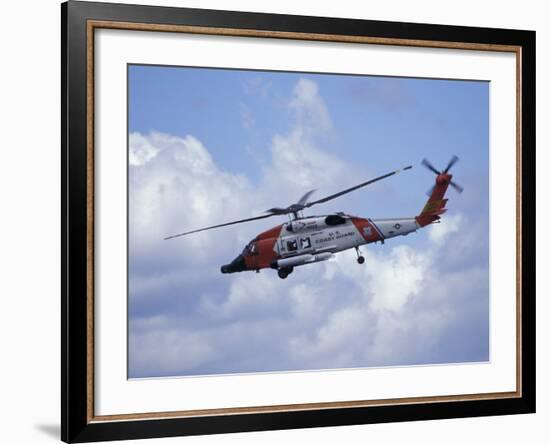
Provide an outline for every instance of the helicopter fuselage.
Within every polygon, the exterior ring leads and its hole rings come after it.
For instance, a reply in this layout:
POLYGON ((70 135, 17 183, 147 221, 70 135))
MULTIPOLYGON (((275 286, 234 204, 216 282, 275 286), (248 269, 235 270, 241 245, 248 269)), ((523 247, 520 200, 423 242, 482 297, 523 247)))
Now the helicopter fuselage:
MULTIPOLYGON (((328 260, 336 253, 352 248, 357 248, 363 245, 376 242, 383 242, 389 238, 406 235, 417 230, 420 226, 414 217, 391 219, 372 219, 353 216, 342 213, 329 214, 329 215, 300 218, 284 223, 262 233, 250 242, 235 260, 221 268, 222 273, 227 273, 268 268, 272 268, 285 271, 290 273, 294 267, 328 260)), ((359 262, 364 261, 358 253, 359 262)))

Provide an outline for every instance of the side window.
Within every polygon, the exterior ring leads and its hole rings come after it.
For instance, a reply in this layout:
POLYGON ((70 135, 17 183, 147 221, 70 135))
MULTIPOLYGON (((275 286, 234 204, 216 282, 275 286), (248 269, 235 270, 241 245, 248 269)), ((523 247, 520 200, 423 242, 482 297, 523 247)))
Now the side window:
POLYGON ((301 249, 310 249, 311 247, 311 241, 309 237, 305 237, 307 238, 301 238, 300 241, 300 245, 301 249))
POLYGON ((290 240, 288 241, 287 242, 287 250, 290 252, 296 251, 297 249, 297 240, 290 240))

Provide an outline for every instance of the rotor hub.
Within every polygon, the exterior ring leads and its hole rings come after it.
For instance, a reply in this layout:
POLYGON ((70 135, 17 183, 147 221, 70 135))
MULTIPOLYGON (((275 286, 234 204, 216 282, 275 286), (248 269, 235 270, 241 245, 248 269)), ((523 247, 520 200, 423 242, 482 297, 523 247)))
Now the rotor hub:
POLYGON ((439 185, 443 185, 447 184, 451 181, 452 175, 446 174, 445 173, 437 176, 436 181, 437 184, 439 185))

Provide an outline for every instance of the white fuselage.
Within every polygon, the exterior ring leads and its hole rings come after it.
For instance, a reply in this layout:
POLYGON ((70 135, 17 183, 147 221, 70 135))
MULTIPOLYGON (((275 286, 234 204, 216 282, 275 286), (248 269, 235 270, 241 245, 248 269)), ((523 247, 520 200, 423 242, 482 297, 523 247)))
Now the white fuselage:
MULTIPOLYGON (((275 244, 274 249, 278 256, 283 258, 306 254, 334 253, 378 241, 383 242, 385 239, 408 234, 415 231, 419 228, 415 218, 381 219, 377 220, 358 218, 346 215, 328 215, 330 216, 311 217, 290 222, 283 225, 279 238, 275 244)), ((328 259, 322 255, 318 260, 313 259, 308 262, 328 259)))

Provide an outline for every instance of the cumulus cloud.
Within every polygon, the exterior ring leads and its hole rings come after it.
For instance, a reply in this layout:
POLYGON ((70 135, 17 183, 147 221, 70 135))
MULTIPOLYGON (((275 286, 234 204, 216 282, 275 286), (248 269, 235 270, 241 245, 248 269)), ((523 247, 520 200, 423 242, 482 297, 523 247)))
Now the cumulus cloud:
POLYGON ((419 253, 407 246, 400 245, 392 248, 390 254, 375 258, 375 267, 367 269, 368 276, 366 280, 368 287, 373 296, 370 306, 374 311, 389 310, 398 311, 404 306, 409 297, 419 294, 432 260, 429 254, 419 253))
POLYGON ((143 374, 157 376, 159 371, 163 374, 175 374, 193 369, 215 359, 217 352, 204 333, 173 328, 167 329, 163 326, 169 321, 163 317, 158 317, 148 324, 140 326, 144 333, 134 333, 129 355, 130 370, 134 369, 143 374))
MULTIPOLYGON (((132 165, 129 174, 129 188, 130 246, 138 257, 162 256, 163 252, 172 251, 172 247, 182 243, 158 243, 166 236, 190 229, 208 225, 220 215, 231 218, 246 215, 250 204, 246 199, 251 186, 244 176, 224 172, 215 164, 210 154, 200 141, 190 135, 180 137, 154 132, 148 135, 136 133, 130 135, 130 153, 134 148, 134 144, 154 147, 155 156, 150 156, 146 164, 132 165)), ((201 236, 190 237, 186 243, 186 248, 192 247, 195 260, 204 257, 202 253, 212 247, 217 235, 201 236)))
POLYGON ((302 78, 296 84, 293 92, 293 96, 289 104, 290 108, 295 112, 301 131, 329 130, 332 126, 331 120, 325 103, 319 94, 318 87, 316 83, 308 79, 302 78))
POLYGON ((133 133, 135 134, 130 134, 129 148, 129 164, 132 166, 140 166, 145 164, 152 159, 157 155, 159 151, 155 144, 147 138, 138 133, 133 133))
POLYGON ((428 228, 428 235, 430 239, 437 244, 440 245, 448 238, 448 236, 459 231, 463 220, 462 214, 457 214, 455 215, 448 215, 443 218, 440 223, 434 224, 428 228))
POLYGON ((318 87, 313 81, 306 79, 300 79, 295 86, 288 104, 294 116, 294 123, 287 133, 274 135, 270 149, 271 155, 271 162, 264 170, 264 179, 261 187, 264 194, 285 196, 287 200, 274 203, 285 206, 296 201, 308 190, 315 189, 327 194, 352 184, 354 180, 360 180, 364 175, 360 175, 353 165, 346 164, 334 153, 319 146, 333 135, 332 123, 325 103, 319 93, 318 87))
POLYGON ((444 216, 444 222, 430 229, 421 249, 401 244, 399 239, 364 249, 366 265, 357 265, 354 251, 342 252, 332 261, 300 267, 286 280, 280 280, 270 269, 259 273, 219 274, 219 266, 233 258, 248 240, 267 227, 265 221, 235 226, 165 242, 164 236, 221 222, 260 214, 267 208, 294 203, 307 189, 318 188, 327 194, 350 185, 364 176, 322 144, 334 131, 327 106, 315 82, 301 78, 291 92, 287 105, 293 121, 287 132, 274 135, 269 149, 270 157, 259 183, 252 184, 244 175, 227 172, 215 162, 207 147, 193 135, 178 137, 157 132, 130 134, 129 211, 130 222, 129 265, 129 375, 135 377, 293 370, 486 360, 488 356, 488 302, 487 263, 475 261, 458 271, 449 266, 448 250, 460 251, 461 257, 477 257, 480 243, 463 241, 463 215, 444 216), (469 333, 475 320, 475 336, 469 333))

